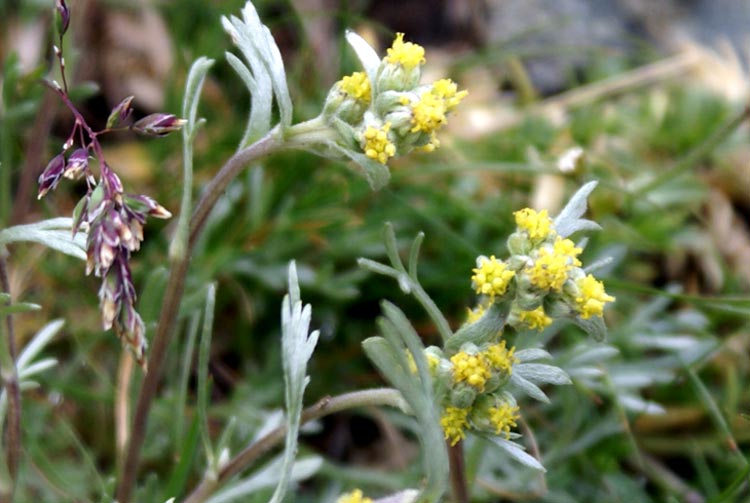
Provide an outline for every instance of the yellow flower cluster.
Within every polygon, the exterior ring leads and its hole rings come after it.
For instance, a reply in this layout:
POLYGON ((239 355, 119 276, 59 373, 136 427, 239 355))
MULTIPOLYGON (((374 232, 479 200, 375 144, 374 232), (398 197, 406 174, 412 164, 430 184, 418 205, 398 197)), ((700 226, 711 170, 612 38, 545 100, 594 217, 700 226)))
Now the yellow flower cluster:
POLYGON ((614 301, 615 298, 607 294, 601 281, 598 281, 593 275, 590 274, 576 282, 580 293, 575 300, 582 319, 587 319, 593 316, 602 316, 605 303, 614 301))
POLYGON ((515 347, 507 348, 504 340, 496 344, 490 346, 483 354, 494 370, 501 370, 509 375, 512 373, 512 365, 518 361, 514 355, 515 347))
POLYGON ((564 283, 568 277, 568 272, 572 267, 568 260, 568 256, 558 254, 548 248, 541 248, 532 266, 527 268, 526 271, 532 284, 538 288, 544 290, 560 291, 564 283))
POLYGON ((411 132, 425 132, 433 135, 433 142, 438 143, 434 136, 435 132, 441 128, 447 121, 446 114, 456 107, 460 102, 468 93, 464 90, 459 92, 456 84, 449 79, 441 79, 433 84, 430 89, 422 93, 419 100, 411 106, 412 112, 412 127, 411 132))
POLYGON ((362 147, 366 156, 379 162, 382 164, 386 164, 389 158, 394 156, 396 152, 396 147, 388 138, 387 134, 390 129, 391 124, 387 122, 380 128, 368 126, 363 135, 362 142, 362 147))
POLYGON ((527 269, 530 281, 537 287, 544 290, 551 290, 559 292, 567 279, 569 271, 574 267, 579 267, 581 263, 577 256, 582 252, 582 248, 577 248, 571 240, 567 239, 563 239, 557 236, 551 249, 545 246, 539 249, 537 258, 535 260, 533 265, 527 269))
POLYGON ((495 429, 495 433, 499 435, 502 431, 507 439, 510 437, 510 429, 517 426, 516 420, 520 417, 518 406, 513 406, 506 402, 499 406, 490 408, 489 411, 489 418, 492 424, 495 429))
POLYGON ((531 329, 536 330, 541 330, 552 324, 552 319, 546 315, 542 306, 530 311, 521 311, 519 317, 521 321, 531 329))
POLYGON ((356 489, 349 493, 344 494, 337 499, 336 503, 373 503, 373 500, 364 496, 362 491, 360 489, 356 489))
POLYGON ((354 72, 353 74, 342 78, 339 82, 340 89, 349 96, 368 105, 371 100, 371 85, 367 75, 363 72, 354 72))
POLYGON ((425 63, 424 48, 417 44, 403 41, 404 34, 398 32, 391 48, 387 50, 386 62, 393 64, 398 64, 403 66, 407 71, 425 63))
POLYGON ((465 429, 469 426, 467 418, 470 411, 470 408, 459 408, 450 406, 445 408, 441 417, 440 422, 445 434, 445 438, 450 441, 452 447, 465 437, 465 429))
POLYGON ((552 230, 552 221, 548 214, 548 210, 543 210, 539 212, 529 208, 525 208, 513 213, 517 226, 528 234, 530 239, 536 241, 546 239, 552 230))
POLYGON ((489 365, 483 354, 478 354, 472 355, 461 350, 450 358, 453 368, 453 376, 454 382, 458 383, 464 381, 480 391, 484 391, 484 386, 487 380, 491 377, 489 365))
POLYGON ((496 259, 494 255, 488 259, 483 256, 480 267, 473 269, 474 274, 471 278, 477 293, 487 295, 494 299, 495 295, 504 295, 508 286, 516 271, 508 270, 507 264, 496 259))

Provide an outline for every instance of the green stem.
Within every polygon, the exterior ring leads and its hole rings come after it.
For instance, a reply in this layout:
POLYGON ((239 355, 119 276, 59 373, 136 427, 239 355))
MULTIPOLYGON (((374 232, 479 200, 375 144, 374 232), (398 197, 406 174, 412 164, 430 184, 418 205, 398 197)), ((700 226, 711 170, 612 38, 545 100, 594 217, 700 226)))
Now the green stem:
MULTIPOLYGON (((206 476, 186 499, 182 503, 200 503, 205 501, 225 483, 285 439, 286 425, 282 425, 273 430, 260 439, 248 446, 219 470, 214 477, 206 476)), ((301 413, 301 425, 331 414, 354 408, 369 406, 390 406, 399 408, 403 410, 409 408, 399 390, 390 388, 378 388, 347 393, 334 397, 325 397, 301 413)))
POLYGON ((156 394, 168 348, 174 332, 188 268, 192 249, 211 211, 232 180, 249 164, 280 149, 283 144, 278 128, 276 128, 252 145, 239 151, 228 160, 207 186, 192 215, 187 249, 184 255, 171 258, 169 277, 164 295, 159 322, 154 336, 148 364, 149 370, 144 379, 138 397, 129 441, 117 488, 116 498, 119 503, 128 503, 131 499, 135 483, 140 452, 145 436, 148 417, 152 402, 156 394))
MULTIPOLYGON (((6 454, 3 469, 9 477, 9 487, 5 487, 4 483, 0 489, 0 501, 12 501, 20 456, 21 448, 21 414, 20 391, 15 360, 16 353, 14 327, 10 313, 5 320, 0 320, 0 373, 7 397, 8 402, 7 415, 7 427, 4 449, 6 454)), ((7 271, 6 252, 0 248, 0 291, 10 293, 9 283, 7 271)))

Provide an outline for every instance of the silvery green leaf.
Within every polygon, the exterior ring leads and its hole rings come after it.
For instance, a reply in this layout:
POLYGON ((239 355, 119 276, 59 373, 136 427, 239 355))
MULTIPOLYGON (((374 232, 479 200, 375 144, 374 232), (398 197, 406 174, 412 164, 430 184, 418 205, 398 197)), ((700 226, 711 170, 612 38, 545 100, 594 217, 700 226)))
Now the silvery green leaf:
POLYGON ((598 224, 592 221, 580 218, 585 212, 587 208, 587 198, 599 182, 593 181, 584 185, 574 194, 558 216, 554 219, 554 225, 557 232, 561 237, 565 238, 578 231, 585 230, 600 230, 601 228, 598 224))
POLYGON ((34 223, 14 226, 0 230, 0 247, 16 242, 35 242, 82 260, 86 260, 86 235, 80 232, 71 237, 72 218, 56 218, 34 223))
POLYGON ((435 502, 443 495, 449 470, 448 457, 436 404, 433 397, 431 380, 422 342, 405 316, 395 305, 383 301, 383 309, 385 316, 378 319, 378 324, 384 337, 373 337, 363 341, 363 348, 385 379, 392 383, 401 393, 411 408, 419 424, 419 435, 422 446, 426 481, 422 492, 419 497, 420 501, 435 502), (410 372, 407 351, 411 353, 417 368, 417 373, 410 372))
POLYGON ((528 348, 515 352, 514 355, 521 363, 525 362, 538 360, 545 359, 552 359, 552 356, 546 351, 542 349, 538 348, 528 348))
POLYGON ((521 363, 513 366, 513 373, 518 375, 534 383, 546 383, 558 385, 570 384, 571 381, 567 373, 558 367, 552 365, 533 363, 521 363))
POLYGON ((343 147, 334 142, 328 142, 327 145, 333 150, 341 154, 347 158, 355 162, 361 169, 370 186, 374 190, 378 190, 387 184, 390 178, 390 172, 387 166, 368 157, 364 153, 354 151, 343 147))
POLYGON ((593 363, 599 363, 609 359, 619 354, 621 352, 617 348, 607 345, 601 346, 581 346, 577 353, 568 360, 567 366, 571 367, 585 365, 593 363))
POLYGON ((646 400, 632 394, 618 394, 617 398, 622 407, 633 412, 652 415, 661 415, 666 413, 666 410, 659 404, 655 402, 646 400))
POLYGON ((618 388, 640 388, 650 386, 656 383, 663 383, 671 381, 674 377, 671 371, 667 369, 661 369, 652 364, 645 363, 641 365, 615 366, 610 366, 610 378, 613 385, 618 388))
POLYGON ((419 495, 419 491, 412 489, 406 489, 408 490, 401 491, 397 493, 374 500, 374 503, 415 503, 419 495))
POLYGON ((689 350, 702 343, 697 338, 688 335, 656 334, 636 334, 630 338, 630 342, 644 349, 659 349, 677 351, 689 350))
POLYGON ((593 379, 597 379, 601 377, 605 374, 604 370, 594 367, 576 367, 571 369, 567 369, 567 372, 572 379, 576 379, 588 382, 593 379))
POLYGON ((25 379, 44 371, 54 366, 59 362, 53 358, 46 358, 30 364, 22 369, 18 369, 18 375, 19 379, 25 379))
POLYGON ((40 305, 33 303, 22 302, 19 302, 8 305, 0 305, 0 317, 6 316, 11 314, 28 312, 32 311, 36 311, 41 309, 40 305))
POLYGON ((541 472, 546 472, 546 470, 543 466, 537 459, 525 452, 524 448, 520 445, 500 437, 487 437, 488 440, 511 456, 515 460, 528 467, 541 472))
POLYGON ((596 341, 601 341, 605 339, 607 334, 607 328, 601 316, 593 316, 587 319, 586 319, 577 316, 572 318, 572 321, 581 328, 596 341))
MULTIPOLYGON (((251 2, 247 2, 242 11, 242 20, 234 16, 222 18, 222 24, 244 56, 249 66, 249 70, 256 84, 254 95, 259 95, 258 99, 253 99, 248 129, 262 135, 270 130, 270 107, 274 96, 279 110, 281 128, 287 128, 292 122, 292 104, 289 95, 284 67, 280 52, 269 29, 262 24, 254 7, 251 2)), ((248 84, 246 72, 239 71, 241 78, 248 84)), ((251 133, 249 139, 254 139, 251 133)))
POLYGON ((446 340, 445 349, 446 355, 450 356, 457 352, 464 343, 469 342, 480 345, 493 339, 503 328, 505 320, 503 316, 503 310, 496 304, 492 304, 479 319, 473 323, 465 324, 446 340))
POLYGON ((363 38, 353 31, 347 29, 346 34, 346 38, 348 42, 354 50, 364 69, 372 86, 376 85, 377 81, 377 72, 381 62, 381 59, 376 52, 363 38))
POLYGON ((288 90, 284 66, 279 49, 269 29, 262 23, 252 2, 248 1, 242 11, 244 24, 248 29, 245 35, 251 35, 253 39, 251 42, 263 62, 272 81, 274 93, 279 110, 281 126, 285 128, 291 125, 292 115, 292 105, 288 90))
POLYGON ((227 52, 226 57, 229 63, 243 81, 248 89, 251 100, 247 123, 240 146, 245 146, 250 144, 254 140, 259 138, 270 129, 273 95, 270 78, 265 74, 259 75, 260 85, 249 69, 234 54, 227 52))
POLYGON ((362 342, 362 347, 366 354, 387 381, 402 393, 407 401, 411 405, 414 400, 418 400, 420 390, 412 376, 409 375, 408 369, 405 369, 402 362, 399 357, 398 351, 391 342, 381 337, 370 337, 362 342))
POLYGON ((289 293, 284 298, 282 304, 282 361, 284 373, 286 414, 287 427, 283 462, 278 483, 270 503, 280 503, 285 498, 297 453, 297 446, 304 395, 309 378, 306 374, 307 364, 315 348, 319 335, 318 331, 309 332, 311 316, 311 305, 302 305, 295 264, 293 260, 289 265, 288 275, 289 293))
MULTIPOLYGON (((64 320, 55 320, 48 323, 34 335, 21 351, 16 362, 19 379, 19 385, 21 390, 31 389, 37 386, 37 383, 27 378, 37 374, 56 365, 57 360, 51 358, 43 359, 37 362, 33 362, 33 360, 60 330, 64 324, 64 320)), ((0 392, 0 430, 2 430, 7 404, 5 389, 0 392)))
POLYGON ((30 341, 26 345, 21 352, 17 360, 16 364, 19 369, 26 368, 34 357, 38 355, 51 340, 62 328, 64 324, 64 320, 58 319, 48 323, 34 335, 30 341))
POLYGON ((550 403, 549 399, 541 389, 533 383, 520 376, 517 372, 513 372, 510 379, 510 383, 529 396, 539 401, 546 403, 550 403))
POLYGON ((204 57, 199 57, 192 65, 189 71, 184 94, 182 109, 182 117, 188 121, 183 128, 183 133, 187 138, 191 138, 195 132, 197 120, 197 108, 200 101, 200 96, 207 73, 214 63, 214 60, 204 57))
MULTIPOLYGON (((226 487, 209 498, 205 503, 227 503, 235 501, 247 501, 248 497, 261 490, 273 487, 279 480, 283 462, 281 458, 277 458, 250 476, 226 487)), ((310 456, 295 462, 291 472, 291 481, 295 482, 303 480, 312 476, 319 470, 323 463, 323 459, 318 456, 310 456)))

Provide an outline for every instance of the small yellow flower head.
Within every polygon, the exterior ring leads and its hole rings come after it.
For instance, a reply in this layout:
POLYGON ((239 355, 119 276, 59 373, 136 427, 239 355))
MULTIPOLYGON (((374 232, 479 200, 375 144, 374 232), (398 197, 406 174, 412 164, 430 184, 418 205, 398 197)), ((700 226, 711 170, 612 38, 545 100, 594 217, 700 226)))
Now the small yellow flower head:
POLYGON ((413 126, 410 132, 420 132, 433 133, 442 127, 446 122, 446 108, 445 100, 430 91, 422 93, 419 101, 412 105, 412 112, 413 116, 412 121, 413 126))
POLYGON ((552 323, 552 318, 546 315, 542 306, 530 311, 520 311, 519 317, 522 322, 531 329, 536 330, 542 330, 552 323))
POLYGON ((510 375, 512 372, 512 365, 518 362, 518 359, 514 355, 515 348, 513 347, 507 350, 506 345, 504 340, 499 343, 490 346, 482 353, 494 370, 502 370, 505 374, 510 375))
POLYGON ((560 291, 564 283, 568 277, 568 272, 572 267, 569 256, 555 253, 554 249, 540 248, 536 259, 531 267, 526 268, 531 283, 539 289, 546 290, 560 291))
POLYGON ((342 78, 338 83, 342 92, 346 93, 350 97, 366 104, 369 104, 371 100, 371 86, 369 80, 364 72, 354 72, 353 74, 342 78))
POLYGON ((507 270, 507 264, 496 259, 494 255, 488 259, 482 256, 480 267, 473 269, 474 274, 471 278, 472 282, 477 293, 487 295, 494 299, 495 295, 504 295, 511 280, 515 276, 515 271, 507 270))
POLYGON ((404 33, 397 33, 396 37, 391 47, 387 51, 387 55, 385 59, 388 63, 402 65, 407 71, 425 63, 424 48, 417 44, 403 41, 404 33))
POLYGON ((465 429, 469 426, 467 418, 470 410, 469 408, 446 407, 441 417, 440 422, 445 434, 445 438, 450 441, 452 447, 465 437, 465 429))
POLYGON ((457 84, 450 79, 441 79, 432 84, 432 94, 444 100, 446 112, 450 112, 454 108, 469 94, 467 90, 458 91, 457 84))
POLYGON ((552 228, 552 221, 548 214, 547 210, 543 210, 539 212, 529 208, 526 208, 521 210, 514 212, 515 220, 518 228, 526 232, 531 240, 542 240, 548 237, 550 233, 555 231, 552 228))
POLYGON ((484 357, 480 354, 472 355, 461 350, 450 358, 453 368, 453 379, 455 383, 465 382, 480 391, 484 391, 484 386, 487 380, 491 376, 488 364, 484 357))
POLYGON ((605 292, 603 283, 597 280, 593 275, 590 274, 576 282, 580 293, 575 300, 582 319, 587 319, 593 316, 602 316, 605 303, 614 301, 616 299, 605 292))
POLYGON ((356 489, 349 493, 344 494, 338 498, 336 503, 373 503, 373 500, 364 496, 362 491, 360 489, 356 489))
POLYGON ((574 243, 569 239, 564 239, 558 236, 555 241, 553 247, 554 254, 567 256, 571 259, 570 262, 573 266, 579 267, 582 265, 580 261, 577 257, 582 253, 583 249, 576 247, 574 243))
POLYGON ((506 402, 505 402, 500 405, 489 409, 489 419, 495 429, 496 434, 504 433, 507 440, 510 436, 510 429, 517 426, 516 420, 520 417, 518 406, 514 406, 506 402))
POLYGON ((390 129, 390 123, 386 122, 381 128, 376 128, 372 126, 367 127, 362 136, 362 148, 366 156, 379 162, 382 164, 386 164, 389 158, 394 156, 396 152, 395 145, 388 139, 388 132, 390 129))

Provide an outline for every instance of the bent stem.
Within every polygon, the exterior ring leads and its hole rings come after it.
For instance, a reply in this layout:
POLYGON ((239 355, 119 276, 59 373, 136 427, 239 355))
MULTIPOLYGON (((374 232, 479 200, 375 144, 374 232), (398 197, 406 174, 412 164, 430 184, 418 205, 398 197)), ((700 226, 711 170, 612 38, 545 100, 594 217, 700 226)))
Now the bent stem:
MULTIPOLYGON (((5 481, 0 480, 0 501, 12 501, 21 448, 21 435, 20 424, 21 414, 20 391, 15 360, 16 353, 14 327, 11 314, 8 314, 4 323, 0 322, 0 372, 7 396, 8 404, 7 413, 8 417, 5 447, 5 459, 0 462, 6 465, 1 468, 3 472, 0 476, 6 475, 9 479, 6 487, 5 481)), ((4 250, 0 249, 0 292, 10 293, 6 257, 4 250)), ((2 425, 2 418, 0 418, 0 425, 2 425)))
MULTIPOLYGON (((248 147, 239 151, 228 160, 207 186, 192 215, 190 225, 190 233, 186 253, 171 258, 169 276, 164 295, 160 316, 148 362, 148 371, 145 376, 139 393, 124 462, 121 466, 116 498, 119 503, 128 503, 132 496, 141 449, 145 436, 148 417, 151 405, 157 389, 168 347, 174 332, 192 250, 213 207, 233 179, 249 164, 278 150, 283 146, 283 140, 278 128, 274 128, 267 135, 248 147)), ((190 186, 183 190, 191 190, 190 186)))
MULTIPOLYGON (((287 427, 283 425, 276 428, 255 442, 249 445, 219 470, 217 474, 206 474, 203 479, 183 503, 201 503, 205 501, 225 483, 271 449, 284 440, 287 427)), ((301 417, 301 425, 313 420, 348 409, 366 406, 391 406, 407 411, 408 405, 399 391, 391 388, 377 388, 347 393, 333 397, 325 397, 303 411, 301 417)))

